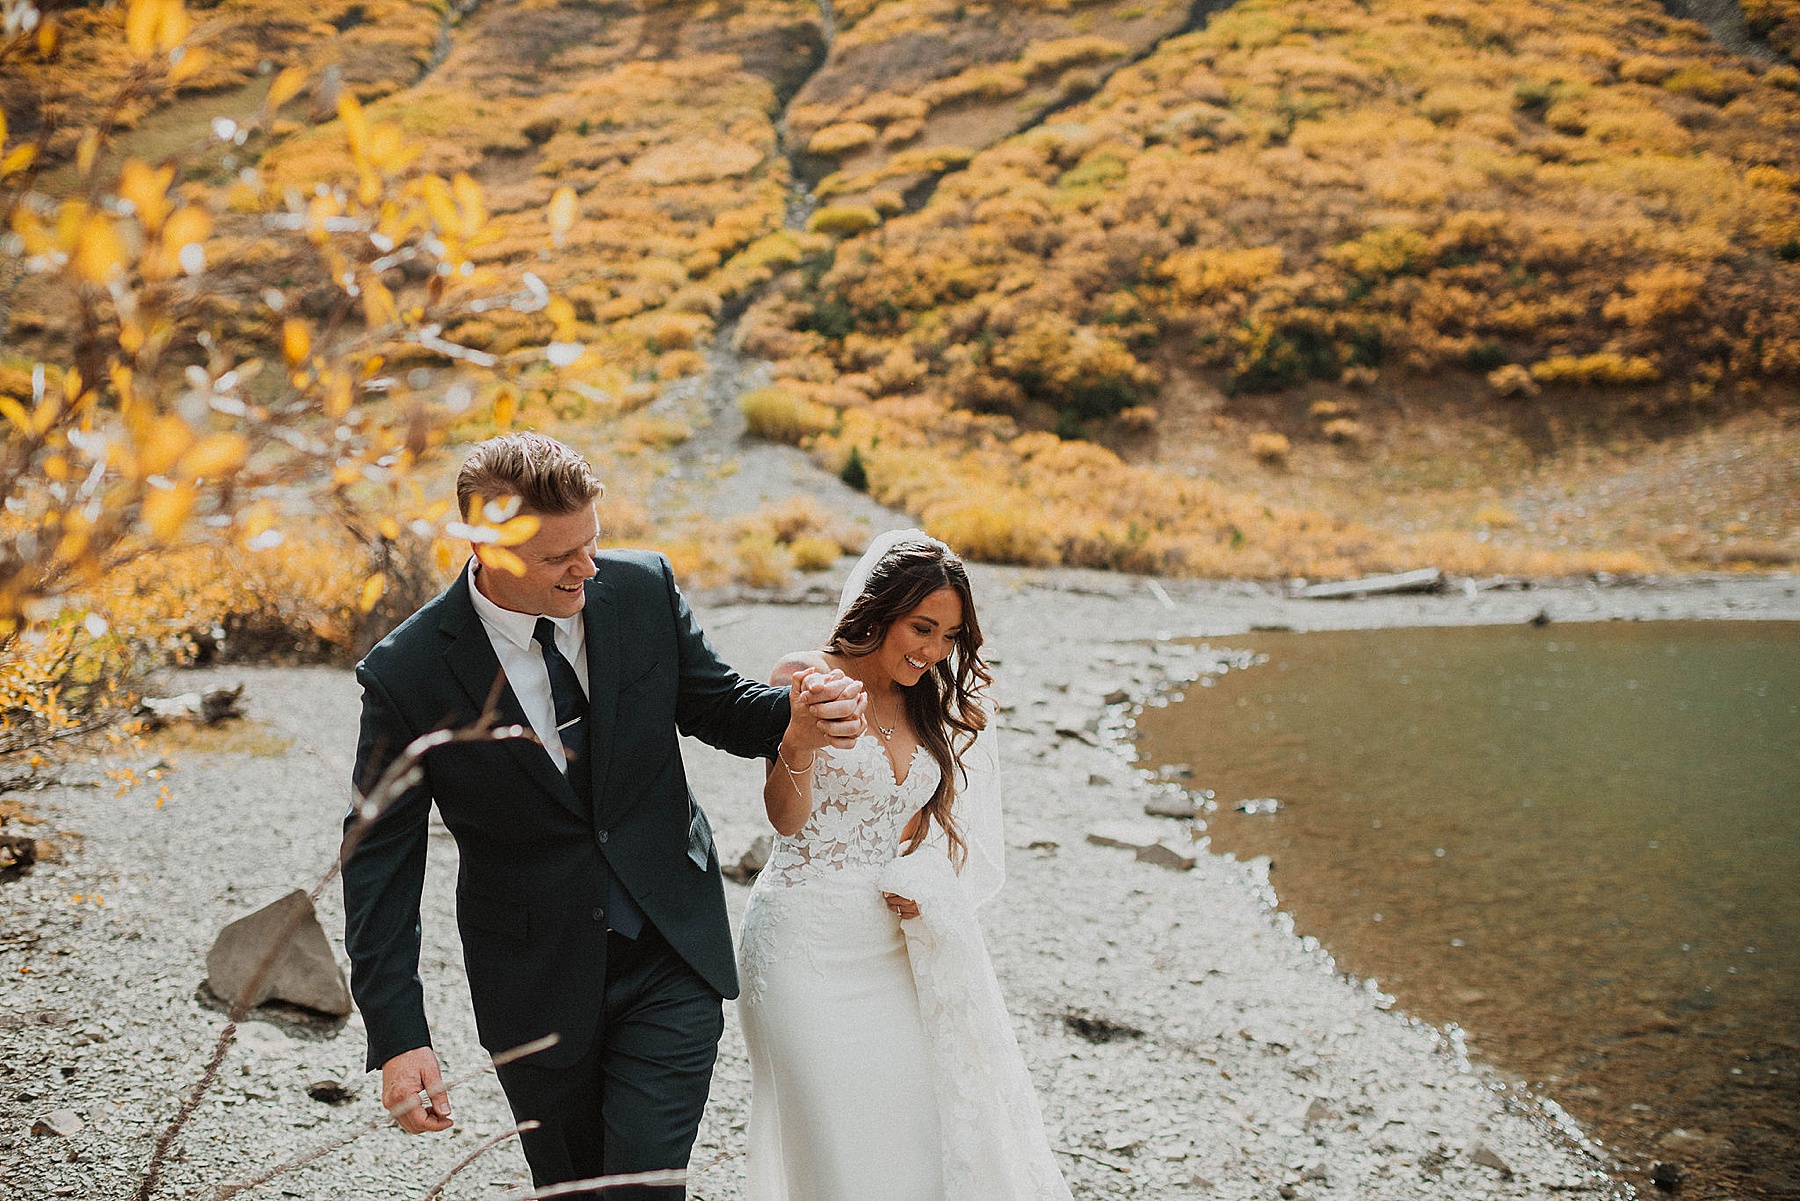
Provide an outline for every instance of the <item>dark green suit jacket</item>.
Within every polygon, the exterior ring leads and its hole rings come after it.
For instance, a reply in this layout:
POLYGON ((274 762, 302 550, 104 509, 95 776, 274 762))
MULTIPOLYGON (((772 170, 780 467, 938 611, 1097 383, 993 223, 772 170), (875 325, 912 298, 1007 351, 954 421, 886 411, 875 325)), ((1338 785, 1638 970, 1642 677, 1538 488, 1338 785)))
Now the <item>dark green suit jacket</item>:
MULTIPOLYGON (((725 665, 699 629, 663 555, 610 550, 597 557, 584 608, 590 701, 591 795, 579 797, 542 747, 528 739, 450 744, 428 754, 423 781, 381 816, 345 863, 346 948, 352 963, 352 990, 367 1027, 369 1068, 430 1041, 419 974, 420 910, 432 802, 458 844, 457 914, 479 1035, 489 1052, 500 1052, 554 1031, 562 1041, 532 1061, 550 1068, 571 1063, 585 1052, 598 1030, 603 1001, 607 940, 603 909, 607 872, 613 872, 677 953, 723 997, 736 997, 738 982, 711 828, 686 783, 677 730, 740 756, 773 756, 788 720, 787 692, 748 681, 725 665)), ((500 673, 498 660, 471 600, 467 572, 374 648, 356 668, 364 699, 354 782, 365 791, 406 744, 424 732, 472 724, 500 673)), ((509 685, 500 693, 500 722, 530 725, 509 685)))

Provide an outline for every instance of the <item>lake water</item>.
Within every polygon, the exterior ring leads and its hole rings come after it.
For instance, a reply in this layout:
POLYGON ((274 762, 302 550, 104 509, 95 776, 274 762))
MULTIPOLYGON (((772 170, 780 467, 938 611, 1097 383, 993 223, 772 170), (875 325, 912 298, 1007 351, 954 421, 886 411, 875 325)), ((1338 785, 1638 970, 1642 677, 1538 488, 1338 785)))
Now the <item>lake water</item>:
POLYGON ((1139 751, 1147 764, 1191 764, 1193 786, 1217 793, 1205 825, 1214 850, 1273 859, 1272 882, 1300 932, 1317 936, 1347 972, 1376 979, 1411 1014, 1465 1029, 1471 1054, 1561 1103, 1627 1165, 1626 1177, 1646 1193, 1652 1161, 1676 1161, 1688 1171, 1680 1195, 1691 1199, 1800 1198, 1800 624, 1767 622, 1584 624, 1244 635, 1211 643, 1257 654, 1254 664, 1204 677, 1181 702, 1139 716, 1139 751), (1267 796, 1283 803, 1273 816, 1237 813, 1235 801, 1267 796))

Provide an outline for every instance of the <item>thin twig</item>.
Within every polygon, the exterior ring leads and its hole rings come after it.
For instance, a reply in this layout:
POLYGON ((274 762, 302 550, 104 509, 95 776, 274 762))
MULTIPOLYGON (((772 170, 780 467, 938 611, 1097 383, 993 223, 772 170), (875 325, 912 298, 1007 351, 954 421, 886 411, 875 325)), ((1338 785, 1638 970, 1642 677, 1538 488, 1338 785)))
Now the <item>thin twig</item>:
POLYGON ((1131 1168, 1110 1159, 1073 1148, 1063 1147, 1056 1147, 1056 1152, 1092 1162, 1123 1174, 1131 1174, 1131 1168))
POLYGON ((500 1134, 493 1136, 456 1163, 424 1196, 422 1201, 436 1201, 455 1176, 467 1168, 480 1156, 509 1139, 538 1128, 540 1124, 537 1120, 527 1120, 500 1134))
MULTIPOLYGON (((220 1185, 214 1192, 213 1201, 223 1201, 313 1162, 355 1141, 422 1106, 424 1102, 421 1097, 415 1096, 382 1114, 303 1153, 281 1162, 248 1180, 220 1185)), ((556 1045, 560 1037, 553 1033, 493 1056, 488 1064, 442 1085, 446 1093, 492 1070, 556 1045)))
POLYGON ((502 1201, 532 1201, 581 1193, 596 1192, 634 1185, 663 1186, 685 1186, 689 1174, 686 1169, 666 1169, 627 1174, 610 1175, 560 1183, 537 1188, 515 1190, 499 1195, 502 1201))
POLYGON ((22 741, 14 742, 10 740, 8 744, 0 748, 0 754, 17 754, 38 747, 80 737, 100 731, 116 723, 119 713, 108 713, 108 715, 79 724, 48 732, 31 734, 29 743, 22 741))
MULTIPOLYGON (((356 816, 340 845, 339 852, 308 896, 314 902, 338 872, 361 838, 380 816, 415 784, 421 776, 424 757, 432 750, 450 743, 497 740, 521 736, 524 731, 518 726, 494 727, 496 712, 491 703, 473 725, 459 729, 433 731, 413 740, 385 770, 376 785, 357 807, 356 816)), ((231 1000, 227 1022, 219 1035, 211 1056, 173 1118, 157 1140, 132 1201, 151 1201, 171 1148, 214 1083, 240 1024, 269 976, 283 949, 307 913, 296 908, 274 933, 271 944, 238 996, 231 1000)))

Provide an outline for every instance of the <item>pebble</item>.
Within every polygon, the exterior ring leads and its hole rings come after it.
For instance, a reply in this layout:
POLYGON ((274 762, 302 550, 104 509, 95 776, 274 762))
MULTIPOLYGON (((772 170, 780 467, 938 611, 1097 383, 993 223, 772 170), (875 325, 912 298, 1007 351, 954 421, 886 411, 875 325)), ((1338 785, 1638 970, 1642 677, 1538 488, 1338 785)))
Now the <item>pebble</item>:
POLYGON ((1192 819, 1198 815, 1198 805, 1196 799, 1192 794, 1182 791, 1160 791, 1151 795, 1144 803, 1144 813, 1149 816, 1179 819, 1192 819))
POLYGON ((1514 1174, 1509 1164, 1496 1152, 1484 1142, 1477 1140, 1469 1150, 1469 1159, 1475 1164, 1495 1170, 1508 1179, 1514 1174))
POLYGON ((85 1127, 85 1123, 74 1111, 67 1109, 53 1110, 36 1120, 31 1127, 33 1135, 41 1137, 50 1136, 62 1138, 68 1138, 80 1133, 85 1127))
POLYGON ((1167 840, 1161 840, 1150 845, 1137 848, 1135 855, 1136 860, 1179 871, 1192 870, 1196 864, 1196 858, 1190 842, 1186 847, 1179 846, 1167 840))
POLYGON ((1100 824, 1089 828, 1086 834, 1086 841, 1095 845, 1136 851, 1157 844, 1162 836, 1162 828, 1144 823, 1114 821, 1100 824))
POLYGON ((308 1096, 317 1101, 331 1105, 341 1105, 354 1099, 356 1090, 346 1087, 343 1082, 333 1079, 316 1080, 307 1086, 306 1091, 308 1096))

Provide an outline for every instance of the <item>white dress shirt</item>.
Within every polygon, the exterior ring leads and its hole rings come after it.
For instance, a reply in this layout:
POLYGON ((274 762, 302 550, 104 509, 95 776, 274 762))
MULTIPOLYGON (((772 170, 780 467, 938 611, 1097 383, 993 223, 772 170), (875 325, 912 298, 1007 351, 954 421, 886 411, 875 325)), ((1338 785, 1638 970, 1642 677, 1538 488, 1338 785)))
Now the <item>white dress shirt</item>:
MULTIPOLYGON (((551 684, 541 648, 533 636, 538 616, 512 611, 497 605, 475 586, 480 562, 472 556, 467 569, 471 599, 501 666, 531 726, 559 771, 566 770, 566 756, 557 723, 551 684)), ((556 629, 555 640, 558 649, 571 664, 585 694, 589 688, 584 615, 578 614, 570 617, 549 617, 556 629)))

